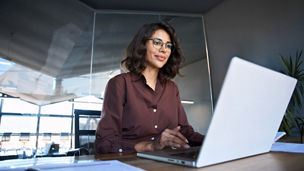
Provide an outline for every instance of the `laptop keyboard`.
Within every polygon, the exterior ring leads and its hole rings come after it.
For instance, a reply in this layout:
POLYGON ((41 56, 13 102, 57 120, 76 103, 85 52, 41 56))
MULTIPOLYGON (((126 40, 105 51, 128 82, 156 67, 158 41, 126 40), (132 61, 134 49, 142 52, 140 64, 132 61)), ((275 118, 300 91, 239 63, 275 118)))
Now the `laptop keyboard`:
POLYGON ((186 151, 178 153, 170 154, 171 156, 175 156, 187 158, 196 159, 198 155, 198 152, 200 151, 186 151))

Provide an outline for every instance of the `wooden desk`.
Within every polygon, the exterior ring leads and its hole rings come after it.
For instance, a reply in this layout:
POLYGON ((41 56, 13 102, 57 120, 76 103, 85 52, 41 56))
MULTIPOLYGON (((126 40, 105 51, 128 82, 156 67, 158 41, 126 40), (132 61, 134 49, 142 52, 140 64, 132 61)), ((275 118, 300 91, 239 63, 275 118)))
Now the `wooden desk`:
POLYGON ((99 155, 83 156, 75 157, 76 160, 96 159, 99 160, 118 160, 131 165, 147 170, 151 171, 156 170, 154 171, 173 170, 191 170, 214 171, 225 171, 223 170, 232 171, 304 171, 304 154, 289 153, 273 152, 263 154, 246 158, 236 160, 215 165, 196 169, 196 168, 187 167, 183 166, 150 160, 139 158, 134 154, 115 154, 99 155))

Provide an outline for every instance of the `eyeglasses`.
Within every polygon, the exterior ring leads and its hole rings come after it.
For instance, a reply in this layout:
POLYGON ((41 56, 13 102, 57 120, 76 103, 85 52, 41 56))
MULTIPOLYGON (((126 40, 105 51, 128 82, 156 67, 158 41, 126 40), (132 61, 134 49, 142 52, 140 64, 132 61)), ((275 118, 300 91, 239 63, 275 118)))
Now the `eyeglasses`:
POLYGON ((166 51, 168 48, 171 52, 174 51, 174 47, 173 43, 169 42, 165 43, 164 44, 162 40, 157 38, 152 38, 154 39, 149 39, 147 40, 152 40, 153 44, 153 47, 159 50, 160 49, 163 47, 163 45, 165 45, 164 48, 165 46, 166 51))

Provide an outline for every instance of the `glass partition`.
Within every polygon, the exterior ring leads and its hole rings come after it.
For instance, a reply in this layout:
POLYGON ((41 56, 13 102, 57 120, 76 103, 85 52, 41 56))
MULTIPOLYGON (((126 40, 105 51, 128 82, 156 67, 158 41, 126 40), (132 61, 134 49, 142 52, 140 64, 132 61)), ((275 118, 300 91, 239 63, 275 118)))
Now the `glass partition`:
POLYGON ((184 60, 181 71, 183 76, 181 77, 177 76, 174 81, 176 82, 180 90, 180 94, 190 123, 194 126, 195 130, 205 134, 210 121, 212 108, 209 77, 208 64, 205 48, 203 23, 202 16, 189 16, 173 15, 169 14, 165 15, 155 14, 142 14, 120 13, 111 14, 101 13, 97 13, 96 16, 95 32, 94 37, 93 70, 94 76, 105 78, 103 82, 93 82, 92 86, 93 94, 97 96, 104 93, 105 87, 107 80, 120 72, 113 72, 120 69, 120 62, 122 59, 126 48, 129 43, 138 30, 143 24, 147 23, 163 21, 169 22, 175 29, 182 49, 184 54, 184 60), (104 72, 108 72, 108 78, 105 77, 104 72))
POLYGON ((42 148, 50 142, 61 144, 67 149, 73 147, 75 131, 74 109, 87 110, 102 110, 102 106, 105 88, 109 79, 122 72, 120 66, 126 47, 140 27, 146 23, 161 21, 169 22, 175 28, 185 57, 181 71, 183 76, 175 78, 189 122, 193 125, 196 130, 204 134, 208 127, 211 116, 212 107, 208 67, 208 62, 205 50, 204 33, 202 16, 177 15, 173 14, 143 13, 93 11, 82 4, 72 0, 62 1, 34 1, 26 2, 13 0, 2 4, 0 8, 1 13, 0 18, 0 101, 0 134, 3 138, 5 132, 11 132, 11 146, 2 147, 6 149, 18 147, 13 143, 20 143, 18 138, 22 136, 21 132, 30 132, 30 137, 31 147, 42 148), (27 128, 27 123, 31 123, 31 127, 27 128))
POLYGON ((67 149, 71 148, 73 134, 73 99, 77 97, 86 96, 89 94, 89 84, 91 60, 92 39, 93 25, 93 11, 77 1, 72 0, 58 1, 49 0, 43 1, 32 0, 27 2, 15 0, 1 2, 0 11, 0 98, 0 129, 1 143, 0 154, 6 155, 13 151, 26 157, 34 155, 30 154, 23 155, 22 151, 29 148, 32 149, 40 148, 41 151, 47 145, 53 142, 67 149), (11 132, 9 139, 4 143, 4 136, 11 132), (23 138, 29 134, 30 138, 23 138))
POLYGON ((2 14, 0 18, 2 26, 0 28, 0 57, 9 60, 15 64, 4 73, 0 75, 0 84, 2 87, 1 92, 16 97, 20 98, 35 104, 42 105, 71 99, 84 94, 88 94, 89 85, 87 76, 90 72, 91 44, 92 32, 93 12, 81 4, 76 5, 71 1, 49 1, 41 2, 37 1, 23 2, 18 2, 17 6, 14 1, 2 4, 0 8, 2 14))

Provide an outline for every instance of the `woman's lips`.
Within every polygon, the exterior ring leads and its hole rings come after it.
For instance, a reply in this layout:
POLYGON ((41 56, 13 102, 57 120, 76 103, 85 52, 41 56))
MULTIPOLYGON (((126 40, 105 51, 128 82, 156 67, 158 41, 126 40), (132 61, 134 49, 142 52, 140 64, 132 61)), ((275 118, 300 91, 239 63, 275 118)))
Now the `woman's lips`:
POLYGON ((166 59, 164 56, 155 55, 158 60, 163 61, 166 59))

